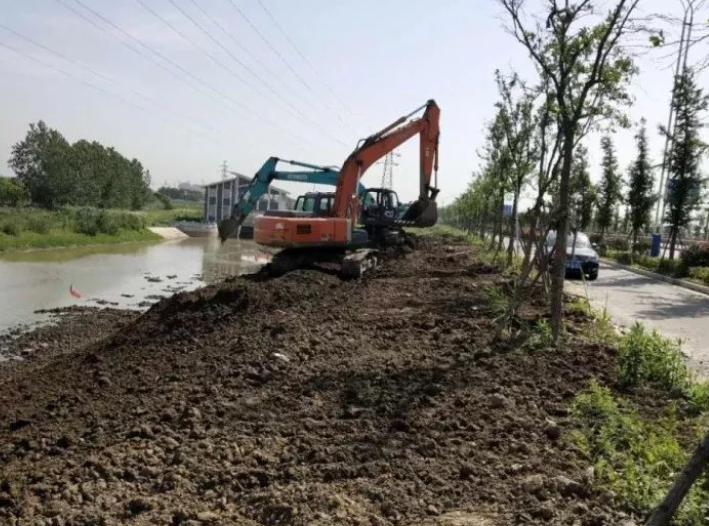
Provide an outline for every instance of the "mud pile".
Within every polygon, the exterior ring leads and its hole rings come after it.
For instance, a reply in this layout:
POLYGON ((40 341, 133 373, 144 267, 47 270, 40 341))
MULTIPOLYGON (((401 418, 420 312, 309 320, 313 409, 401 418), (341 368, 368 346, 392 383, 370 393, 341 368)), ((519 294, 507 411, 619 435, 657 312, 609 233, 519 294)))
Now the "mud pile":
MULTIPOLYGON (((137 319, 120 318, 113 332, 67 350, 48 349, 46 356, 0 374, 0 524, 18 525, 343 524, 602 524, 615 518, 611 509, 590 493, 585 462, 565 437, 566 402, 593 376, 605 378, 611 374, 613 358, 609 350, 580 343, 560 352, 524 351, 497 344, 486 289, 504 279, 491 268, 476 262, 469 249, 450 240, 425 240, 414 253, 391 261, 357 282, 346 282, 325 273, 299 271, 277 279, 240 278, 162 301, 137 319)), ((532 304, 523 310, 532 321, 538 310, 532 304)))

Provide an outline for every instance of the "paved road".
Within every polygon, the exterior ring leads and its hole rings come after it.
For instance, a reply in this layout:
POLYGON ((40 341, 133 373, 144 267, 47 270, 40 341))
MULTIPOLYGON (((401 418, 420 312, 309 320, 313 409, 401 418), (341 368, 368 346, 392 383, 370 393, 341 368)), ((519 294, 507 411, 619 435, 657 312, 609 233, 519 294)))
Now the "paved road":
MULTIPOLYGON (((709 296, 633 273, 619 268, 601 264, 598 281, 588 283, 588 295, 595 307, 601 309, 606 308, 615 324, 627 327, 638 321, 652 328, 656 329, 667 337, 683 339, 682 349, 687 354, 690 364, 704 374, 709 375, 709 296)), ((579 280, 568 280, 567 284, 569 292, 584 295, 584 283, 579 280)))

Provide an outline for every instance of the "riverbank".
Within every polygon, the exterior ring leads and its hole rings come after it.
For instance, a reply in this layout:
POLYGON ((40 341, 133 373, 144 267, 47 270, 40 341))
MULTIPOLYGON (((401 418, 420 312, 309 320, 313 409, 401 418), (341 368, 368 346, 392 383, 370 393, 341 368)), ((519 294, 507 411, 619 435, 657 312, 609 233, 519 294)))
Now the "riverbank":
POLYGON ((0 208, 0 253, 19 250, 73 247, 138 242, 153 242, 162 239, 160 235, 150 231, 148 227, 159 226, 169 226, 180 220, 192 220, 201 218, 201 210, 197 207, 166 210, 127 211, 115 210, 101 210, 93 208, 65 208, 53 211, 30 208, 0 208))
MULTIPOLYGON (((316 271, 297 271, 273 280, 261 275, 232 279, 163 300, 141 316, 129 313, 92 318, 91 310, 66 346, 72 326, 12 340, 11 346, 34 349, 26 360, 0 371, 0 522, 44 524, 58 517, 76 524, 226 524, 427 524, 618 524, 644 517, 666 489, 694 445, 708 401, 690 393, 691 382, 677 374, 676 353, 652 339, 652 361, 645 354, 647 335, 636 332, 620 340, 580 302, 568 304, 567 333, 558 349, 551 346, 542 292, 524 304, 511 332, 498 325, 511 278, 499 268, 481 262, 476 249, 452 236, 424 238, 410 255, 386 261, 356 282, 316 271)), ((682 515, 683 525, 702 525, 706 492, 697 487, 682 515)))

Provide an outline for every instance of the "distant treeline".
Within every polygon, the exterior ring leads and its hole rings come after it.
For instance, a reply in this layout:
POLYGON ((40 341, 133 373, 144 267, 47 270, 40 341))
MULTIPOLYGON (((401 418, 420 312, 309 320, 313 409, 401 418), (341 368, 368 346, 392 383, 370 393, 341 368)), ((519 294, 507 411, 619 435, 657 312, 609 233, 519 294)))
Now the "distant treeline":
POLYGON ((204 192, 180 188, 164 186, 158 189, 157 193, 165 196, 173 200, 181 201, 198 202, 202 201, 204 198, 204 192))
POLYGON ((140 209, 153 198, 150 188, 150 174, 137 159, 127 159, 112 147, 106 147, 95 141, 80 140, 71 145, 58 130, 50 129, 42 120, 36 124, 32 124, 24 139, 13 146, 9 165, 28 192, 31 202, 40 207, 54 209, 63 205, 88 206, 103 208, 140 209))

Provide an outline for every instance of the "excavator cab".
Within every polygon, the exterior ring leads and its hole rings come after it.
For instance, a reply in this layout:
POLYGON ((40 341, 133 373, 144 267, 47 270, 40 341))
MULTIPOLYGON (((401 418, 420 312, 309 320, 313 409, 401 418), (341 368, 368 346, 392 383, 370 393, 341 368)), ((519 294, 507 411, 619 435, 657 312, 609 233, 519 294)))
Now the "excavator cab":
POLYGON ((294 211, 301 212, 310 213, 315 216, 328 216, 332 208, 334 201, 336 195, 332 192, 325 193, 319 192, 311 192, 298 197, 295 204, 294 211))
POLYGON ((399 217, 400 209, 401 205, 398 196, 396 192, 387 188, 370 188, 365 191, 361 201, 361 213, 360 220, 362 224, 367 225, 381 226, 392 225, 399 217))

